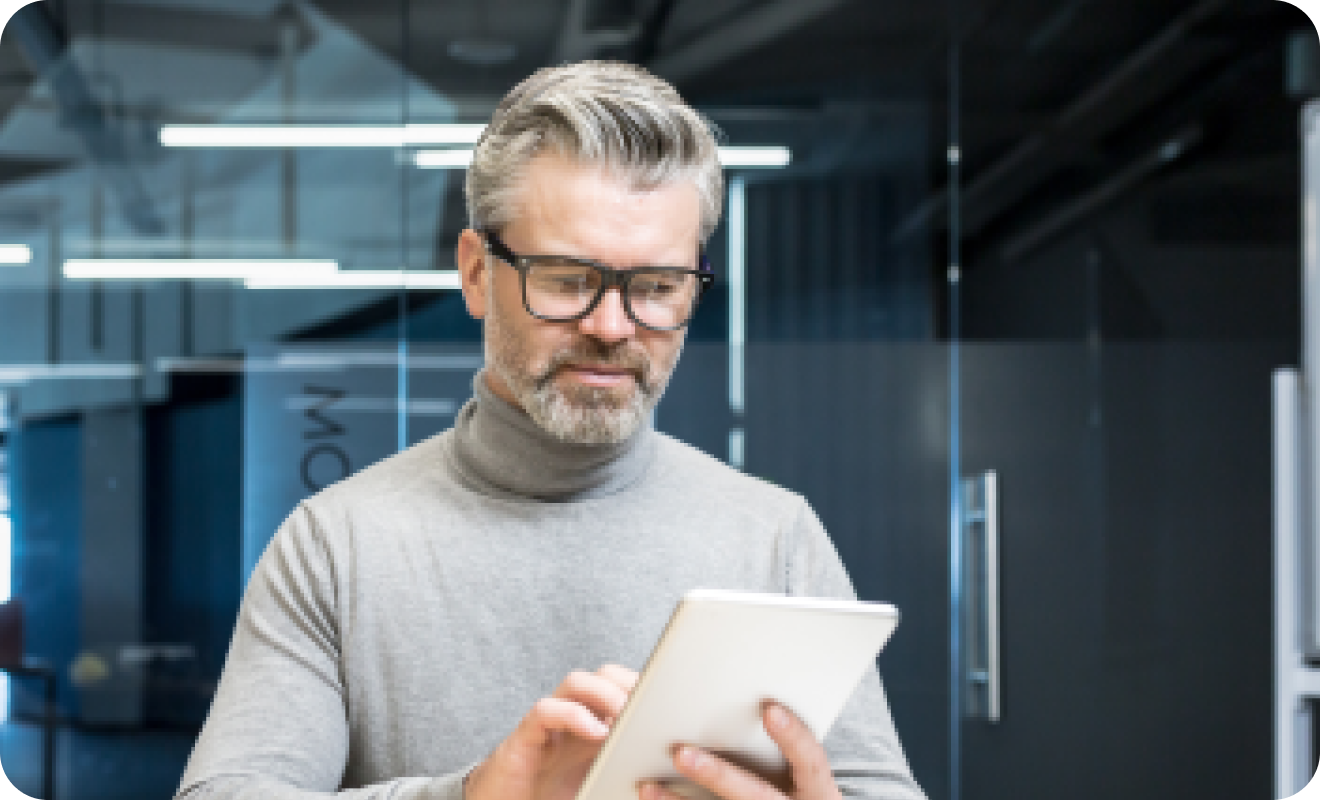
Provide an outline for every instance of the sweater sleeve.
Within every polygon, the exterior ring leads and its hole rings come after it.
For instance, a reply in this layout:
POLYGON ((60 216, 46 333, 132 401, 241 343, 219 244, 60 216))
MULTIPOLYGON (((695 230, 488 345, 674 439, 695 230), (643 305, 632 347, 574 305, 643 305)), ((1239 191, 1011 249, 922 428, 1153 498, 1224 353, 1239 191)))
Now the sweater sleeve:
POLYGON ((333 566, 325 541, 311 515, 301 505, 286 521, 263 554, 246 589, 224 670, 206 721, 191 754, 175 800, 312 800, 316 798, 415 800, 462 800, 466 769, 446 775, 406 777, 339 792, 350 750, 333 566))
MULTIPOLYGON (((863 798, 867 800, 924 800, 925 795, 913 777, 897 735, 877 669, 873 665, 866 673, 825 738, 824 744, 837 783, 844 798, 863 798)), ((815 513, 806 502, 801 501, 795 518, 786 532, 789 537, 787 573, 788 587, 791 595, 847 599, 856 599, 856 594, 836 549, 815 513)))

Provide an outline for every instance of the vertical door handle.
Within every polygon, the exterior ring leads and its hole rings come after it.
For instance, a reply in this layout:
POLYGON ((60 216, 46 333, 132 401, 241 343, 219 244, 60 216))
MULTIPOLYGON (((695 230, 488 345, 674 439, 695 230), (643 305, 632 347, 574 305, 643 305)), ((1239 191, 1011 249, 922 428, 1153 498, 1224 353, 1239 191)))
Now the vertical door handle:
POLYGON ((1002 677, 1000 644, 1001 640, 1000 617, 999 487, 998 472, 991 470, 983 475, 984 489, 986 586, 987 650, 987 715, 990 722, 999 722, 1002 711, 1002 677))
POLYGON ((963 604, 961 637, 965 680, 965 706, 967 716, 996 723, 1003 717, 1000 582, 1001 570, 1000 547, 1000 488, 998 472, 991 470, 962 481, 962 585, 963 604))

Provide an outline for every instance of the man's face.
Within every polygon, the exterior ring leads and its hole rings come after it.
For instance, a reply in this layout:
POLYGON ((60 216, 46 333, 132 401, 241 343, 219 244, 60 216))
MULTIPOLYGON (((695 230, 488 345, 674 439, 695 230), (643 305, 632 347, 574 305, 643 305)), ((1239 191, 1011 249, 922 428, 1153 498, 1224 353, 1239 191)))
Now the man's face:
MULTIPOLYGON (((618 289, 609 290, 590 314, 576 322, 560 323, 538 320, 525 310, 517 270, 493 257, 486 257, 479 235, 468 229, 459 240, 458 257, 468 309, 485 323, 486 377, 493 392, 527 411, 541 427, 561 440, 585 444, 619 442, 634 433, 662 395, 680 353, 685 331, 655 332, 635 324, 626 313, 618 289)), ((563 255, 590 259, 621 269, 660 265, 696 268, 699 243, 699 197, 694 183, 684 181, 641 192, 596 167, 577 164, 552 153, 534 158, 525 174, 517 220, 499 232, 506 246, 520 255, 563 255)))

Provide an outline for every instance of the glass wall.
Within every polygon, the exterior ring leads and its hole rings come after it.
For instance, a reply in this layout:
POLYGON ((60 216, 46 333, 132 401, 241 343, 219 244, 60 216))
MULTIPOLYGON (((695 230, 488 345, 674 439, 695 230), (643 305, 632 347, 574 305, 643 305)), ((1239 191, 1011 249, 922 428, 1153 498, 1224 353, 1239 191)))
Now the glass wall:
MULTIPOLYGON (((724 131, 727 163, 743 163, 745 146, 782 147, 787 163, 729 167, 728 216, 708 247, 719 278, 693 324, 681 367, 656 415, 657 426, 750 473, 807 495, 830 529, 862 596, 904 606, 905 630, 885 655, 889 697, 920 780, 940 796, 948 775, 945 629, 947 378, 929 236, 891 237, 893 225, 929 192, 932 145, 943 137, 943 18, 879 19, 861 5, 791 11, 659 2, 611 11, 602 4, 249 3, 43 2, 27 8, 6 27, 0 49, 17 76, 0 137, 13 171, 0 186, 0 229, 22 262, 0 269, 7 432, 14 481, 15 587, 28 623, 24 656, 56 677, 59 797, 169 797, 215 690, 245 581, 274 530, 299 500, 375 461, 449 427, 482 362, 479 330, 456 293, 453 246, 466 221, 461 191, 465 153, 501 95, 539 65, 592 56, 640 60, 673 81, 724 131), (800 73, 788 57, 844 38, 859 74, 824 59, 800 73), (918 43, 892 52, 871 53, 876 36, 918 43)), ((0 756, 18 788, 41 794, 41 681, 18 678, 0 756)))
POLYGON ((976 19, 961 51, 962 173, 958 229, 963 265, 958 294, 959 349, 958 478, 995 474, 999 537, 996 683, 1000 718, 992 723, 974 702, 984 695, 970 663, 963 667, 958 781, 964 798, 1011 796, 1274 796, 1271 762, 1271 371, 1298 363, 1300 338, 1299 109, 1316 90, 1317 33, 1300 11, 1286 4, 1239 2, 1105 6, 1066 2, 976 19))
POLYGON ((14 673, 0 753, 8 779, 31 796, 43 794, 43 674, 56 680, 56 791, 62 800, 171 797, 220 675, 246 579, 279 523, 303 497, 450 426, 482 364, 481 331, 458 294, 453 245, 466 222, 461 180, 472 141, 504 92, 539 66, 590 57, 632 60, 669 79, 725 133, 726 216, 707 247, 718 278, 693 321, 679 368, 656 414, 656 427, 749 474, 804 495, 825 523, 861 598, 896 603, 904 621, 878 662, 911 769, 930 797, 1167 795, 1191 784, 1202 797, 1260 795, 1269 785, 1269 369, 1298 359, 1298 109, 1320 90, 1320 41, 1301 13, 1277 0, 990 2, 475 0, 449 3, 239 0, 44 0, 15 15, 0 37, 0 371, 0 535, 11 529, 12 596, 23 605, 25 674, 14 673), (999 490, 997 721, 985 719, 990 685, 984 523, 963 481, 995 471, 999 490), (782 147, 787 159, 750 165, 748 147, 782 147), (1231 768, 1215 783, 1195 783, 1207 758, 1231 768))

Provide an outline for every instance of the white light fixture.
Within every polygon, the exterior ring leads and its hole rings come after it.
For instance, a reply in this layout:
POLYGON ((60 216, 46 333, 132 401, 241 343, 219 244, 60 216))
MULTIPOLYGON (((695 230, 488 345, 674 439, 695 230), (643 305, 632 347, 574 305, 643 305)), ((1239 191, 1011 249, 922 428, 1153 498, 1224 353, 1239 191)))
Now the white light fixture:
MULTIPOLYGON (((721 165, 727 168, 781 168, 791 163, 791 153, 788 148, 780 146, 728 146, 718 148, 721 165)), ((414 164, 420 168, 447 169, 465 169, 471 164, 474 150, 462 148, 460 149, 432 150, 418 151, 414 156, 414 164)))
POLYGON ((64 262, 63 273, 66 278, 90 280, 246 280, 252 278, 292 280, 316 276, 334 275, 338 268, 337 262, 325 260, 222 259, 218 260, 184 259, 179 260, 151 259, 72 259, 64 262))
POLYGON ((461 283, 458 271, 351 270, 324 274, 290 275, 284 276, 253 275, 244 282, 248 289, 382 289, 447 290, 460 288, 461 283))
MULTIPOLYGON (((485 126, 479 123, 438 123, 385 126, 353 125, 166 125, 161 127, 159 138, 162 145, 168 147, 218 148, 391 148, 445 145, 475 145, 485 126)), ((719 149, 721 163, 726 167, 779 168, 791 163, 791 152, 784 146, 726 146, 719 149)), ((471 150, 419 151, 415 156, 415 165, 425 168, 466 168, 471 162, 471 150)))
POLYGON ((418 151, 414 156, 414 165, 420 168, 435 169, 466 169, 472 162, 474 155, 474 149, 428 150, 418 151))
POLYGON ((475 145, 485 127, 481 124, 444 123, 385 126, 345 125, 167 125, 160 128, 160 144, 169 147, 240 148, 390 148, 437 145, 475 145))
POLYGON ((30 263, 32 258, 31 249, 25 245, 0 245, 0 265, 26 265, 30 263))
POLYGON ((787 147, 779 146, 727 146, 719 148, 719 155, 721 163, 726 169, 736 167, 743 168, 780 168, 788 165, 791 161, 791 152, 787 147))
POLYGON ((142 369, 140 365, 132 363, 85 363, 81 364, 0 364, 0 385, 24 384, 37 380, 85 379, 98 380, 131 379, 141 377, 142 369))

